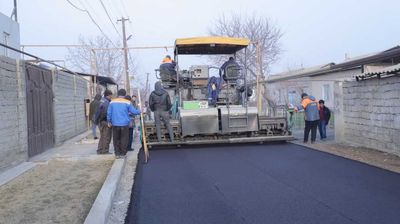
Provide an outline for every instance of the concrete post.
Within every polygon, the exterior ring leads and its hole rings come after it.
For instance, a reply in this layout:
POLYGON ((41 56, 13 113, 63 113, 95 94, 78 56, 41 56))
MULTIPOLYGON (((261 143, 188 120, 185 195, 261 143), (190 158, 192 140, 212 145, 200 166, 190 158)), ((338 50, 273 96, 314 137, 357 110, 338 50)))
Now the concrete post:
POLYGON ((335 139, 336 143, 341 143, 345 141, 344 136, 345 129, 344 126, 344 118, 343 97, 343 82, 341 81, 335 81, 334 86, 334 109, 333 107, 334 119, 335 139))

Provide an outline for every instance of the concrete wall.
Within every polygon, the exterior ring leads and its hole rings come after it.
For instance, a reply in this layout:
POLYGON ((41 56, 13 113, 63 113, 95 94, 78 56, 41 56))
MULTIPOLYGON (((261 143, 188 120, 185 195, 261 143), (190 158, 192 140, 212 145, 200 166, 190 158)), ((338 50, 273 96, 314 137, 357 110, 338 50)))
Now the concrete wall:
POLYGON ((27 147, 27 126, 26 103, 25 80, 24 66, 15 60, 1 56, 0 57, 0 171, 6 167, 14 165, 26 160, 28 158, 27 147))
POLYGON ((85 116, 85 106, 84 99, 88 97, 88 86, 87 82, 84 78, 60 71, 57 70, 53 72, 53 80, 54 104, 55 128, 55 143, 59 144, 66 140, 87 130, 85 116))
MULTIPOLYGON (((5 169, 11 166, 16 165, 28 159, 28 142, 27 119, 26 96, 25 71, 25 66, 24 62, 6 57, 0 56, 0 171, 5 169)), ((85 121, 85 112, 84 99, 88 97, 87 94, 88 82, 82 78, 71 74, 58 71, 53 72, 54 112, 55 144, 59 144, 66 140, 83 132, 87 129, 85 121)))
POLYGON ((387 78, 379 79, 375 78, 358 82, 354 81, 343 83, 343 119, 344 123, 343 134, 344 141, 351 144, 375 149, 400 155, 400 75, 387 78))
MULTIPOLYGON (((1 13, 0 14, 0 42, 9 46, 13 47, 17 49, 20 49, 20 37, 19 24, 13 20, 9 17, 1 13), (5 36, 7 36, 7 42, 9 43, 4 43, 5 41, 5 36)), ((5 56, 16 59, 20 58, 20 54, 11 50, 8 50, 2 47, 0 47, 0 55, 5 56)))

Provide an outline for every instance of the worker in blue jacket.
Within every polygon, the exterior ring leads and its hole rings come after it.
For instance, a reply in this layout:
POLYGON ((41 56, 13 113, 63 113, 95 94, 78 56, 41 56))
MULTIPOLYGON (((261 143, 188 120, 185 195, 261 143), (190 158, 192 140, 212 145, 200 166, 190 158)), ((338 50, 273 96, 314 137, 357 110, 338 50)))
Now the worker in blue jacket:
POLYGON ((112 127, 114 149, 116 158, 123 158, 126 156, 127 148, 129 140, 129 129, 130 119, 129 114, 137 115, 141 114, 139 110, 133 107, 132 103, 129 100, 125 99, 126 93, 126 89, 121 89, 117 91, 119 96, 111 101, 107 111, 107 119, 109 127, 112 127))

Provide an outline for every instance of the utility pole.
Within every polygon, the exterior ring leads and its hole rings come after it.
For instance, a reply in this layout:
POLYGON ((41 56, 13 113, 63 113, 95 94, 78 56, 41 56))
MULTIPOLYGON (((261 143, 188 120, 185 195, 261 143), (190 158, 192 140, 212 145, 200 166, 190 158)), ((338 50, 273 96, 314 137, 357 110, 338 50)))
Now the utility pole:
POLYGON ((262 65, 261 52, 261 48, 259 40, 257 43, 256 41, 256 56, 257 60, 256 62, 257 66, 256 83, 256 98, 257 102, 258 114, 261 114, 262 106, 261 89, 260 82, 262 70, 262 65))
POLYGON ((17 7, 17 0, 14 0, 14 8, 13 13, 15 17, 15 21, 18 22, 17 7))
POLYGON ((125 21, 129 21, 129 18, 127 19, 123 17, 117 21, 122 21, 123 40, 124 57, 125 63, 125 87, 128 94, 131 95, 130 88, 129 74, 128 63, 128 54, 127 41, 125 27, 125 21))
POLYGON ((93 78, 93 87, 92 91, 93 97, 97 94, 97 77, 98 73, 97 66, 97 58, 96 53, 94 49, 92 49, 90 50, 91 70, 91 74, 94 75, 93 78))
POLYGON ((146 101, 149 90, 149 74, 151 73, 146 73, 146 80, 145 93, 145 97, 144 95, 145 99, 144 97, 145 101, 146 101))

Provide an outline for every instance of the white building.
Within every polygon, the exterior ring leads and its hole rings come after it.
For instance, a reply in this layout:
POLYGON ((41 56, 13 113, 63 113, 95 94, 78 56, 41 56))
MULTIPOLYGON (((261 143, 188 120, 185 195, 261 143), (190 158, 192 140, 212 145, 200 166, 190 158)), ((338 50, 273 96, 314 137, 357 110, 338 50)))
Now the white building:
POLYGON ((370 72, 377 70, 400 63, 400 45, 380 52, 371 54, 364 56, 347 59, 346 61, 339 63, 328 63, 323 65, 291 71, 269 76, 269 77, 266 81, 268 96, 276 105, 286 105, 290 103, 298 105, 300 102, 300 95, 304 92, 314 96, 315 98, 325 100, 326 107, 335 108, 335 89, 338 87, 334 85, 347 80, 354 80, 355 76, 361 73, 370 72))
MULTIPOLYGON (((0 14, 0 43, 5 44, 14 48, 19 49, 20 49, 20 33, 19 24, 15 21, 13 20, 9 17, 1 13, 0 14)), ((6 48, 2 47, 0 47, 0 55, 5 56, 16 59, 20 59, 20 54, 16 52, 6 48)))
MULTIPOLYGON (((363 115, 358 111, 364 111, 364 117, 368 117, 372 114, 385 118, 386 115, 380 115, 381 108, 377 109, 370 102, 381 105, 383 103, 382 107, 388 115, 389 119, 365 125, 366 131, 369 131, 371 126, 376 127, 380 127, 384 124, 389 127, 397 125, 400 120, 396 117, 396 122, 391 118, 399 113, 398 87, 397 83, 398 77, 394 77, 390 79, 382 79, 378 78, 376 82, 371 81, 358 83, 354 80, 361 80, 372 75, 379 76, 382 74, 391 73, 400 74, 398 70, 400 66, 400 45, 380 52, 360 57, 352 58, 340 63, 330 63, 323 65, 291 71, 270 76, 265 82, 267 93, 267 98, 272 102, 270 106, 277 105, 300 105, 301 94, 306 93, 313 96, 318 100, 323 99, 327 107, 333 112, 334 121, 329 124, 334 125, 335 133, 335 140, 339 142, 351 141, 345 138, 344 134, 352 124, 347 117, 352 113, 354 120, 363 115), (381 96, 387 95, 378 91, 387 91, 388 100, 381 96), (388 107, 394 105, 393 113, 388 107), (352 91, 359 91, 352 95, 352 91), (374 99, 378 96, 382 98, 374 99), (352 111, 354 108, 357 112, 352 111)), ((399 153, 399 151, 393 150, 393 141, 388 141, 381 147, 387 151, 399 153)), ((371 138, 371 147, 376 147, 375 140, 371 138)), ((398 131, 397 127, 390 130, 398 131)), ((303 128, 299 124, 298 129, 303 128)), ((358 127, 351 130, 356 130, 358 127)), ((388 132, 389 135, 393 134, 388 132)))

